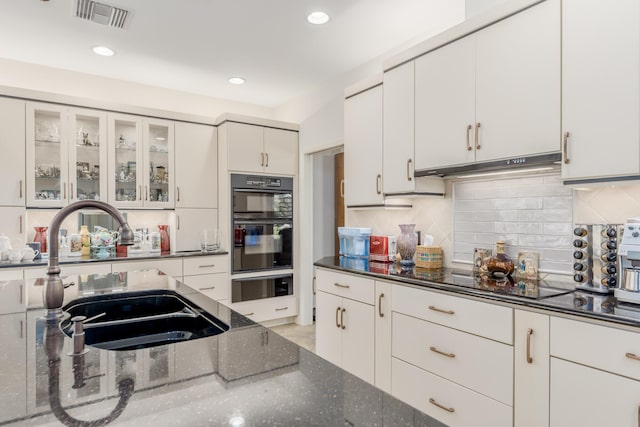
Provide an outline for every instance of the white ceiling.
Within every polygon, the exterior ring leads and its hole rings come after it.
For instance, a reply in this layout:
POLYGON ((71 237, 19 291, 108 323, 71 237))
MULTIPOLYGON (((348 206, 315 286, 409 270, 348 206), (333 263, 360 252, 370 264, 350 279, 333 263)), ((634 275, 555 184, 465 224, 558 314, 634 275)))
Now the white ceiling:
POLYGON ((278 106, 411 40, 417 40, 442 29, 443 23, 464 15, 464 0, 99 0, 132 12, 125 30, 119 30, 73 17, 75 0, 0 0, 0 57, 49 66, 270 107, 278 106), (328 24, 317 27, 306 22, 306 15, 317 8, 326 11, 332 17, 328 24), (91 47, 106 44, 118 53, 108 59, 92 54, 91 47), (244 76, 248 82, 242 86, 232 86, 226 80, 232 76, 244 76))

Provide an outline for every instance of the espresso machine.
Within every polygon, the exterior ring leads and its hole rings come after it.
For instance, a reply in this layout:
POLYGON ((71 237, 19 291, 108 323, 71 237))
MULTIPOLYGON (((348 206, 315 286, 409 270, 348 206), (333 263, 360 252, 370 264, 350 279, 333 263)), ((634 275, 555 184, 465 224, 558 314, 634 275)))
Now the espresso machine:
POLYGON ((574 250, 573 255, 573 263, 574 274, 573 278, 576 283, 576 289, 601 294, 612 294, 618 282, 617 252, 621 228, 620 224, 577 224, 573 231, 574 238, 573 243, 574 250))
POLYGON ((614 293, 617 300, 636 304, 640 304, 640 218, 630 218, 624 227, 621 244, 618 252, 619 264, 619 284, 614 293))

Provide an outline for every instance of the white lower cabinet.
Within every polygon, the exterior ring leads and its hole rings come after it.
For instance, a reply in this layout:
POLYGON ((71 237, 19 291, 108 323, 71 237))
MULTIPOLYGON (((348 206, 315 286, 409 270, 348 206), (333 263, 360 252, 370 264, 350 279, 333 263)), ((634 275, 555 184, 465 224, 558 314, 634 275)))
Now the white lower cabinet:
MULTIPOLYGON (((592 427, 612 426, 619 427, 637 427, 640 423, 640 382, 620 376, 553 357, 551 357, 550 421, 549 426, 554 427, 565 427, 569 426, 592 427)), ((588 336, 581 336, 582 339, 589 340, 588 336)), ((611 358, 607 363, 615 363, 611 358)))
POLYGON ((153 269, 157 269, 169 276, 179 279, 181 278, 183 272, 181 259, 159 259, 155 260, 125 261, 112 263, 112 271, 115 273, 153 269))
POLYGON ((514 327, 515 334, 514 341, 514 363, 515 367, 514 390, 514 425, 518 427, 544 427, 549 426, 549 316, 541 314, 519 310, 515 310, 514 327))
POLYGON ((499 402, 439 376, 433 374, 394 357, 392 361, 392 368, 393 376, 392 383, 393 395, 397 398, 451 427, 493 427, 512 426, 512 407, 499 402))
POLYGON ((210 274, 191 276, 183 276, 183 283, 184 283, 212 299, 217 301, 222 300, 227 300, 229 297, 229 277, 227 273, 220 273, 216 274, 210 274))
POLYGON ((392 375, 391 368, 392 346, 392 317, 391 306, 392 284, 387 282, 375 281, 375 288, 376 293, 375 308, 375 385, 386 392, 391 394, 391 379, 392 375))
POLYGON ((229 307, 256 322, 261 322, 295 316, 298 314, 298 305, 296 295, 287 296, 268 298, 243 302, 226 304, 230 306, 229 307))
POLYGON ((27 394, 26 389, 27 383, 21 381, 27 368, 26 347, 26 317, 24 313, 0 315, 0 339, 3 348, 0 352, 0 384, 2 384, 2 398, 0 398, 0 423, 25 416, 27 412, 26 398, 27 394))

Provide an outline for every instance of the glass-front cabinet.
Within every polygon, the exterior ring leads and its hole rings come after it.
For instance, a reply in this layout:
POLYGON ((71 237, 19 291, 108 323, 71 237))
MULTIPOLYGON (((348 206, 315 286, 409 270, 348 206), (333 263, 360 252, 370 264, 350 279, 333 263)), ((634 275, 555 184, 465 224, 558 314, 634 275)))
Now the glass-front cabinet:
POLYGON ((174 133, 173 123, 168 121, 143 118, 135 116, 118 114, 109 114, 110 143, 109 152, 109 174, 114 180, 114 184, 110 190, 110 202, 120 208, 137 207, 149 207, 170 208, 174 207, 173 192, 173 155, 174 133))
POLYGON ((103 112, 41 103, 27 103, 26 129, 27 151, 27 207, 61 207, 77 200, 91 199, 105 200, 107 184, 104 178, 106 167, 106 116, 103 112))

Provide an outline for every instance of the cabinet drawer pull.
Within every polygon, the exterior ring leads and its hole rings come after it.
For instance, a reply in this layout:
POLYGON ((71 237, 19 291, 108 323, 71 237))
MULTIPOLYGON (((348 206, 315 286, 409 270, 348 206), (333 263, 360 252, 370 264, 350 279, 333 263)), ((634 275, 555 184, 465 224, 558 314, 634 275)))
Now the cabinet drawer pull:
POLYGON ((473 125, 469 124, 466 129, 466 143, 467 151, 472 151, 473 148, 472 147, 470 143, 470 132, 472 128, 472 126, 473 125))
POLYGON ((334 282, 334 286, 336 286, 342 288, 347 288, 347 289, 351 287, 348 285, 344 285, 336 282, 335 284, 334 282))
POLYGON ((477 122, 475 128, 475 145, 476 149, 480 149, 481 147, 479 143, 479 130, 481 126, 481 122, 477 122))
POLYGON ((346 311, 346 309, 342 308, 340 317, 341 329, 346 329, 346 325, 345 327, 343 316, 344 318, 344 314, 346 311))
POLYGON ((20 180, 19 183, 19 198, 22 199, 23 195, 23 180, 20 180))
POLYGON ((180 202, 180 189, 178 185, 176 188, 177 195, 176 200, 178 202, 180 202))
POLYGON ((245 316, 250 316, 254 315, 254 312, 249 312, 251 313, 242 314, 245 316))
POLYGON ((281 311, 288 310, 288 306, 284 306, 286 307, 276 308, 275 311, 281 311))
POLYGON ((73 183, 71 183, 69 184, 70 188, 70 192, 69 196, 70 200, 73 200, 74 198, 74 190, 73 183))
POLYGON ((533 360, 531 356, 531 337, 533 334, 533 330, 534 329, 530 328, 527 331, 526 352, 526 363, 531 364, 533 360))
POLYGON ((376 192, 377 194, 381 194, 380 186, 381 180, 381 176, 379 173, 376 177, 376 192))
POLYGON ((630 353, 626 353, 625 357, 638 361, 640 361, 640 356, 635 355, 637 354, 630 353))
POLYGON ((450 358, 455 358, 455 354, 451 353, 447 353, 439 350, 435 347, 431 346, 429 349, 431 351, 439 354, 450 358))
POLYGON ((438 407, 451 413, 455 412, 455 409, 444 406, 435 401, 435 399, 431 398, 430 397, 429 402, 432 404, 438 407))
POLYGON ((211 268, 215 267, 215 264, 210 264, 206 265, 199 265, 199 268, 211 268))
POLYGON ((568 155, 568 140, 570 136, 570 132, 565 132, 563 139, 563 145, 564 163, 569 165, 570 161, 568 155))
POLYGON ((268 153, 265 153, 265 159, 266 159, 265 163, 265 167, 269 167, 269 157, 268 153))
POLYGON ((381 308, 382 300, 383 296, 384 298, 384 293, 381 293, 378 298, 378 313, 380 318, 384 317, 384 313, 382 311, 382 306, 381 308))
POLYGON ((340 322, 338 318, 341 308, 339 307, 337 307, 336 312, 336 327, 340 328, 340 322))
POLYGON ((412 181, 412 176, 411 178, 410 172, 412 161, 412 159, 408 159, 407 162, 407 179, 408 181, 412 181))
POLYGON ((210 290, 212 290, 216 288, 216 286, 209 286, 211 287, 198 288, 199 291, 210 290))
POLYGON ((441 309, 431 305, 431 306, 428 307, 430 310, 442 313, 451 315, 455 314, 455 312, 451 310, 447 310, 441 309))

